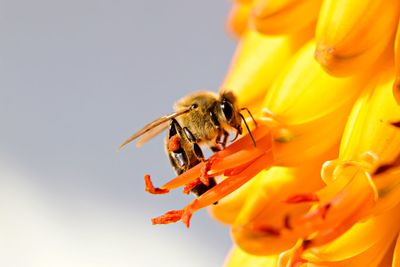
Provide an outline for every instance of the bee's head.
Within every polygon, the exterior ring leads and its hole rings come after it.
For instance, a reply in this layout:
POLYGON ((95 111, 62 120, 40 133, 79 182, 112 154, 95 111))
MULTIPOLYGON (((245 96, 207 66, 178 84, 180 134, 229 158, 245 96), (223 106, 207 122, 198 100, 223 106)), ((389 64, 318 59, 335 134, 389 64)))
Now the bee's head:
POLYGON ((241 123, 242 119, 240 115, 240 110, 238 106, 238 102, 235 95, 232 92, 226 91, 220 95, 220 103, 219 103, 221 110, 222 116, 222 120, 228 125, 236 130, 238 134, 242 134, 242 130, 241 123))

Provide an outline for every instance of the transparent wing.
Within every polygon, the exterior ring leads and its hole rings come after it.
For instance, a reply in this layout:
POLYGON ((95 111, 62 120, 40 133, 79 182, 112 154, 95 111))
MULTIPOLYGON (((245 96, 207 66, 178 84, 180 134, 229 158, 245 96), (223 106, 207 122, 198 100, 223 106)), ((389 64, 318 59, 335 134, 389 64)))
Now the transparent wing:
POLYGON ((137 147, 141 147, 142 145, 150 140, 168 128, 169 124, 169 120, 165 122, 157 126, 156 126, 141 136, 140 137, 137 142, 136 145, 137 147))
POLYGON ((141 137, 137 143, 138 148, 139 147, 163 131, 168 127, 169 123, 170 120, 188 112, 192 109, 188 108, 187 109, 179 111, 173 113, 159 118, 152 122, 148 124, 138 131, 129 137, 119 146, 119 151, 129 143, 140 137, 141 137))

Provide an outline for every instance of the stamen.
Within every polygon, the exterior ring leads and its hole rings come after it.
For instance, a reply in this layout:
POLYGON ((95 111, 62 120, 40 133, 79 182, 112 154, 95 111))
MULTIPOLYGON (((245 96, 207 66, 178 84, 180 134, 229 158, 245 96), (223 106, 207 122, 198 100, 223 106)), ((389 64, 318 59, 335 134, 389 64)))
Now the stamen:
POLYGON ((165 214, 155 218, 152 218, 152 223, 153 225, 158 224, 165 224, 174 223, 180 220, 182 217, 184 211, 182 210, 173 210, 166 213, 165 214))
MULTIPOLYGON (((166 223, 175 222, 181 220, 189 228, 192 214, 198 210, 211 205, 217 202, 224 197, 236 190, 262 170, 270 168, 274 162, 272 146, 272 134, 268 127, 264 125, 260 125, 254 132, 254 136, 250 135, 245 136, 223 150, 216 153, 208 160, 200 163, 159 188, 167 191, 185 185, 184 192, 187 193, 200 182, 205 184, 209 184, 209 177, 224 174, 230 174, 227 178, 220 183, 211 188, 198 197, 182 210, 174 210, 154 219, 152 223, 166 223), (256 149, 250 148, 252 141, 254 145, 257 139, 259 145, 256 149)), ((148 191, 158 191, 153 187, 148 176, 147 178, 149 185, 147 185, 148 191)))
POLYGON ((161 187, 162 189, 166 189, 171 190, 184 185, 192 182, 195 180, 200 176, 201 170, 205 166, 205 162, 202 162, 185 172, 168 182, 162 186, 161 187))
MULTIPOLYGON (((259 144, 258 149, 252 149, 252 153, 247 154, 246 149, 245 148, 251 145, 252 140, 251 140, 250 136, 245 136, 223 150, 214 154, 208 161, 213 160, 211 169, 208 173, 208 175, 216 176, 223 173, 227 170, 238 167, 242 167, 247 163, 253 161, 265 153, 270 154, 272 146, 272 136, 268 127, 260 125, 254 132, 254 136, 259 144)), ((189 183, 200 177, 202 170, 207 169, 206 162, 202 162, 168 182, 161 187, 161 189, 166 189, 171 190, 189 183)), ((269 167, 265 164, 261 168, 256 170, 256 173, 263 169, 269 167)), ((272 158, 272 155, 268 156, 272 158)))
POLYGON ((239 140, 224 150, 215 154, 215 161, 212 166, 212 170, 211 170, 210 174, 214 174, 216 172, 222 172, 222 171, 239 167, 245 165, 245 164, 253 161, 264 154, 268 148, 272 147, 272 140, 270 135, 266 135, 265 137, 258 140, 258 144, 257 148, 247 149, 244 147, 235 144, 241 142, 244 138, 249 139, 247 136, 239 140), (223 156, 221 154, 227 150, 228 148, 233 150, 235 147, 234 151, 229 151, 230 153, 223 156), (234 147, 231 148, 231 146, 236 146, 234 147))
POLYGON ((216 159, 212 157, 207 161, 206 161, 204 166, 201 170, 200 180, 204 185, 209 186, 209 177, 208 173, 211 168, 211 167, 215 160, 216 159))
POLYGON ((164 194, 169 193, 169 190, 167 189, 163 189, 154 187, 149 174, 144 176, 145 186, 145 191, 146 191, 152 194, 164 194))
POLYGON ((213 204, 232 192, 234 191, 252 178, 261 170, 269 167, 272 163, 272 159, 271 154, 267 153, 256 160, 247 168, 237 175, 228 177, 224 180, 200 196, 194 201, 188 205, 192 213, 200 209, 213 204))
POLYGON ((196 198, 193 202, 184 208, 181 220, 186 226, 188 228, 190 227, 190 223, 194 210, 193 206, 197 205, 198 200, 196 198))

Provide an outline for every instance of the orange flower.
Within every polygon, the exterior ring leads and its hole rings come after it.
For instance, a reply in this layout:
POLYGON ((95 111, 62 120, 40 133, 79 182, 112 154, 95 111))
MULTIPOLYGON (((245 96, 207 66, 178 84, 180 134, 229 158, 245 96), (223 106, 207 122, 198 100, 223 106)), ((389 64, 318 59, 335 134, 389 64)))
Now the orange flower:
POLYGON ((399 22, 400 2, 396 0, 368 0, 364 1, 330 0, 271 1, 261 0, 235 1, 228 23, 239 39, 239 45, 231 66, 221 88, 228 88, 238 95, 240 104, 251 109, 258 124, 251 126, 256 145, 255 148, 249 135, 244 136, 222 151, 216 153, 207 160, 158 188, 154 188, 149 178, 145 178, 148 192, 161 193, 213 176, 223 176, 221 182, 180 210, 174 210, 154 219, 152 223, 169 223, 181 220, 188 226, 193 213, 218 201, 210 210, 212 216, 223 223, 230 225, 235 245, 226 262, 227 266, 340 266, 400 266, 400 105, 400 81, 399 22), (312 28, 316 25, 315 37, 312 28))

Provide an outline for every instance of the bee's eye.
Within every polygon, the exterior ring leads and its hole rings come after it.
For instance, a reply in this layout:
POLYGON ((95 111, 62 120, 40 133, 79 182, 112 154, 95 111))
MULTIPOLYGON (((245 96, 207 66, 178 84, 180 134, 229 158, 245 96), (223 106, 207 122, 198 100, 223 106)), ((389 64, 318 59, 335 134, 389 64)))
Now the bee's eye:
POLYGON ((223 101, 221 104, 221 108, 227 121, 230 121, 232 119, 233 115, 233 107, 231 103, 227 101, 223 101))

